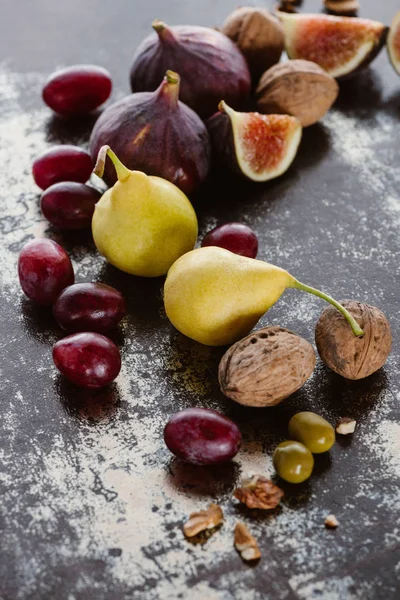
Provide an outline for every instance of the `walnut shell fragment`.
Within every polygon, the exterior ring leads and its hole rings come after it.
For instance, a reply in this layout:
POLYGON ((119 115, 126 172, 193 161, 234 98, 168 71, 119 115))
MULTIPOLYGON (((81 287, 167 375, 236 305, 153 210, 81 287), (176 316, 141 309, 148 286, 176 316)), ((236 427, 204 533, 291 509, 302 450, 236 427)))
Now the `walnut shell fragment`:
POLYGON ((279 61, 284 48, 284 39, 283 28, 279 20, 264 8, 256 7, 242 6, 233 11, 227 18, 222 27, 222 32, 232 40, 238 47, 244 55, 249 67, 253 80, 257 82, 262 73, 271 66, 279 61))
POLYGON ((299 389, 312 374, 316 360, 313 348, 309 342, 290 331, 278 326, 271 326, 259 330, 244 338, 229 348, 222 358, 219 367, 219 381, 222 392, 228 397, 243 405, 257 407, 264 407, 276 405, 299 389))
POLYGON ((287 114, 297 117, 303 126, 309 126, 321 119, 331 107, 338 96, 339 88, 337 81, 314 62, 303 60, 291 60, 286 62, 275 65, 263 74, 256 89, 256 95, 257 107, 260 112, 268 114, 287 114))
POLYGON ((347 322, 338 310, 331 306, 325 309, 317 323, 315 331, 315 340, 320 357, 327 366, 340 375, 351 380, 358 380, 369 376, 383 366, 387 359, 391 349, 392 337, 389 323, 385 315, 376 307, 350 300, 344 300, 340 302, 353 316, 364 331, 364 336, 360 338, 355 336, 347 322))
POLYGON ((360 4, 358 0, 324 0, 324 5, 327 11, 331 13, 336 15, 349 16, 355 15, 360 8, 360 4))
POLYGON ((183 526, 184 533, 186 537, 193 537, 203 531, 216 527, 222 523, 223 519, 223 513, 221 508, 215 504, 210 504, 208 508, 191 514, 188 521, 183 526))
POLYGON ((234 492, 234 496, 241 502, 245 504, 249 508, 254 509, 254 508, 266 510, 277 508, 284 494, 284 492, 270 480, 260 475, 254 475, 253 477, 243 480, 240 488, 237 488, 234 492))
POLYGON ((235 527, 234 534, 234 544, 236 549, 240 554, 242 559, 246 561, 250 561, 259 559, 261 557, 261 553, 256 540, 250 533, 248 529, 244 523, 238 522, 235 527))

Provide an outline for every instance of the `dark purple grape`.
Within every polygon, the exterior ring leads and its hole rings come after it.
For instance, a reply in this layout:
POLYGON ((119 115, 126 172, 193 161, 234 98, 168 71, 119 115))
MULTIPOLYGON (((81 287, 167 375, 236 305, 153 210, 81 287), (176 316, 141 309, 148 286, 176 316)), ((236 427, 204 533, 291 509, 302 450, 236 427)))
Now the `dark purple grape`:
POLYGON ((30 241, 23 247, 20 253, 18 263, 18 272, 21 287, 25 294, 32 300, 41 305, 52 305, 60 293, 64 288, 74 283, 74 271, 69 257, 65 250, 58 244, 52 240, 43 238, 30 241))
POLYGON ((112 87, 112 81, 109 72, 105 69, 101 67, 93 65, 75 65, 60 70, 50 75, 43 89, 42 94, 44 102, 54 111, 64 116, 70 116, 86 114, 94 110, 106 101, 110 95, 112 87))
POLYGON ((100 198, 102 194, 93 188, 82 183, 72 182, 60 182, 51 186, 44 191, 41 198, 41 208, 44 215, 49 222, 61 229, 82 229, 90 227, 96 203, 100 198))
POLYGON ((63 181, 72 181, 84 183, 88 180, 93 169, 93 166, 90 155, 84 150, 76 146, 70 145, 58 145, 52 147, 37 158, 34 162, 32 168, 32 174, 37 185, 44 190, 56 183, 63 181))
POLYGON ((119 351, 115 344, 108 338, 98 333, 85 332, 73 334, 57 342, 53 348, 53 361, 58 370, 70 381, 81 387, 94 389, 106 386, 116 378, 121 368, 121 359, 119 351))
POLYGON ((208 232, 204 237, 200 246, 217 246, 228 250, 239 255, 251 258, 256 258, 258 250, 258 240, 253 230, 244 224, 232 222, 216 227, 208 232))
POLYGON ((213 410, 200 408, 189 408, 176 413, 169 421, 164 430, 164 440, 170 451, 179 458, 196 465, 209 465, 229 461, 236 455, 239 449, 241 440, 241 434, 235 423, 228 418, 213 410))
POLYGON ((125 316, 126 312, 125 302, 121 293, 114 288, 101 283, 78 283, 63 290, 54 305, 53 310, 56 320, 63 329, 73 332, 82 331, 92 331, 103 333, 117 326, 120 320, 125 316))

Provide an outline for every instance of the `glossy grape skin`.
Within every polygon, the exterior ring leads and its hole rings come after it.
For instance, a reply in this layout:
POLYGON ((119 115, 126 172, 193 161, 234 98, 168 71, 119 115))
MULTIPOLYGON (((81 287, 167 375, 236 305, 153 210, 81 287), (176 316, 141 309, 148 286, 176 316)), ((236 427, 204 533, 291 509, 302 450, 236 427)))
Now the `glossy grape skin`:
POLYGON ((26 296, 38 304, 45 306, 52 305, 62 290, 66 287, 74 284, 74 271, 69 257, 65 250, 58 244, 52 240, 44 238, 42 239, 35 239, 27 243, 22 249, 19 256, 18 265, 18 273, 21 287, 26 296))
POLYGON ((314 465, 314 459, 312 454, 309 449, 299 442, 290 440, 278 445, 273 454, 273 464, 278 476, 290 483, 301 483, 309 478, 312 473, 314 465))
POLYGON ((90 155, 84 150, 76 146, 70 145, 55 145, 35 159, 32 168, 32 174, 37 185, 44 191, 53 184, 63 181, 71 181, 85 183, 89 178, 93 169, 93 165, 90 155))
POLYGON ((57 299, 53 307, 54 317, 62 328, 68 331, 74 332, 85 331, 92 331, 100 333, 104 333, 111 329, 116 327, 119 322, 126 314, 126 310, 125 301, 121 293, 112 287, 101 283, 78 283, 63 290, 57 299))
POLYGON ((61 229, 84 229, 90 227, 96 203, 100 198, 102 194, 93 188, 83 183, 71 182, 60 182, 51 186, 44 191, 41 198, 41 207, 43 214, 50 223, 61 229))
POLYGON ((48 79, 42 91, 42 96, 44 101, 52 110, 61 115, 66 116, 73 116, 86 114, 97 108, 107 100, 110 95, 112 87, 111 76, 107 70, 101 67, 93 65, 74 65, 55 72, 48 79))
POLYGON ((174 455, 190 463, 197 465, 209 465, 221 463, 231 460, 238 452, 241 441, 241 434, 235 423, 226 417, 215 411, 201 408, 189 408, 176 413, 169 421, 164 430, 164 439, 167 446, 174 455))
POLYGON ((81 387, 92 389, 97 389, 106 386, 116 378, 121 368, 121 359, 119 351, 115 344, 108 338, 98 333, 88 332, 71 334, 59 341, 53 346, 53 361, 58 370, 71 382, 81 387))
POLYGON ((304 445, 314 454, 322 453, 328 451, 332 447, 335 442, 335 431, 331 424, 319 415, 310 411, 304 411, 296 414, 290 419, 288 427, 289 437, 300 442, 304 445))
POLYGON ((200 246, 217 246, 228 250, 239 255, 251 258, 256 258, 258 250, 258 240, 253 230, 244 224, 232 222, 218 226, 208 232, 204 237, 200 246))

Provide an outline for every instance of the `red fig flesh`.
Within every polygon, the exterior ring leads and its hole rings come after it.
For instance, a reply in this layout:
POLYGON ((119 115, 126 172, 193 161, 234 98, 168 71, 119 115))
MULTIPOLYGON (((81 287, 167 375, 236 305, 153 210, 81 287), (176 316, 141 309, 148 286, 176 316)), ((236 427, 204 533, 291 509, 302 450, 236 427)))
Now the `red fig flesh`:
POLYGON ((385 41, 388 28, 382 23, 366 19, 316 14, 295 14, 279 13, 284 29, 286 51, 290 59, 305 59, 316 63, 331 75, 336 78, 348 76, 368 65, 379 52, 385 41))
POLYGON ((389 33, 387 43, 387 47, 390 59, 394 67, 398 74, 400 74, 400 11, 395 16, 392 22, 389 33))
POLYGON ((258 113, 241 113, 235 111, 224 102, 220 102, 220 111, 208 120, 207 124, 216 155, 225 165, 254 181, 266 181, 279 176, 287 170, 295 158, 301 138, 302 128, 297 118, 286 115, 262 115, 258 113))
POLYGON ((168 68, 178 72, 182 79, 180 94, 181 101, 188 105, 204 119, 216 112, 219 102, 224 99, 235 108, 243 108, 249 96, 251 83, 249 71, 245 60, 240 51, 228 37, 213 29, 195 26, 180 26, 170 27, 159 21, 154 21, 153 26, 156 32, 146 38, 135 53, 130 75, 132 92, 154 91, 168 68))
MULTIPOLYGON (((95 163, 100 148, 105 145, 110 145, 128 169, 142 171, 149 175, 159 176, 175 184, 186 194, 190 194, 203 182, 209 170, 210 152, 209 138, 205 125, 194 111, 178 100, 180 77, 175 73, 169 71, 156 92, 145 92, 132 94, 110 106, 100 116, 93 130, 90 140, 90 152, 95 163)), ((107 159, 104 178, 108 185, 113 185, 116 180, 115 170, 107 159)))

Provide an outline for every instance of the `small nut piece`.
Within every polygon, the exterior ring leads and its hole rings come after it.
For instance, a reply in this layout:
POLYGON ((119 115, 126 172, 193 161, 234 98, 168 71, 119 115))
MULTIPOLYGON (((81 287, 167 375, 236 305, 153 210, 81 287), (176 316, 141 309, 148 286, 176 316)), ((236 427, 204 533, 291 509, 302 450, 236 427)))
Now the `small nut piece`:
POLYGON ((236 549, 240 554, 242 559, 246 561, 250 561, 260 559, 261 555, 256 539, 251 535, 248 529, 244 523, 238 522, 235 527, 234 534, 234 544, 236 549))
POLYGON ((355 420, 348 417, 342 417, 337 421, 336 428, 336 432, 342 435, 346 435, 354 433, 356 425, 356 421, 355 420))
POLYGON ((188 537, 192 537, 205 530, 212 529, 222 523, 223 519, 223 513, 221 508, 215 504, 210 504, 207 510, 203 510, 191 514, 188 521, 183 525, 184 534, 188 537))
POLYGON ((391 349, 392 341, 390 326, 386 317, 378 308, 355 301, 345 300, 339 302, 351 313, 365 333, 361 338, 354 336, 349 325, 340 312, 333 307, 326 308, 317 323, 315 333, 315 340, 320 357, 327 366, 340 375, 351 380, 358 380, 369 376, 383 366, 386 361, 391 349))
POLYGON ((267 510, 275 508, 280 502, 285 493, 270 480, 260 475, 254 475, 253 477, 243 480, 240 488, 238 488, 234 491, 234 495, 240 502, 245 503, 247 507, 267 510))
POLYGON ((322 118, 331 107, 338 96, 339 88, 337 81, 315 63, 304 60, 291 60, 272 67, 262 75, 256 90, 257 107, 260 112, 268 114, 287 114, 297 117, 304 127, 315 123, 322 118))
POLYGON ((274 406, 298 390, 312 374, 316 360, 314 350, 309 342, 290 331, 278 326, 271 326, 259 330, 251 334, 230 347, 221 360, 219 367, 219 381, 222 392, 228 397, 243 405, 258 407, 274 406))
POLYGON ((358 0, 324 0, 324 5, 327 11, 336 15, 344 15, 342 16, 352 15, 356 14, 360 7, 360 4, 358 0))
POLYGON ((331 514, 327 516, 325 520, 325 526, 328 528, 334 529, 338 527, 339 523, 335 515, 331 514))
POLYGON ((227 17, 222 27, 222 32, 235 42, 245 57, 255 83, 264 71, 279 61, 284 47, 284 39, 283 28, 279 20, 263 8, 255 7, 242 6, 233 11, 233 13, 227 17))

